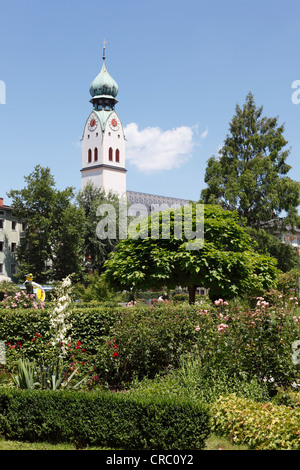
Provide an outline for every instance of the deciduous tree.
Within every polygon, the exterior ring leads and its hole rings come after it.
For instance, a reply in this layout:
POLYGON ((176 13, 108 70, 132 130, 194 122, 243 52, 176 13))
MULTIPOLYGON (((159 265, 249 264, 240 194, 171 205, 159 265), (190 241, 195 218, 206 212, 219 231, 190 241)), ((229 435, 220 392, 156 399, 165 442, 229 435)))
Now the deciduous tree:
MULTIPOLYGON (((189 302, 194 303, 196 287, 204 286, 210 289, 210 295, 213 300, 220 297, 228 299, 236 295, 242 295, 250 291, 258 294, 271 286, 277 276, 276 261, 268 256, 260 255, 251 249, 250 238, 240 223, 238 213, 222 209, 219 205, 204 205, 204 242, 202 248, 197 237, 193 240, 186 238, 183 229, 181 238, 176 235, 176 222, 181 219, 184 226, 186 222, 183 208, 167 211, 170 222, 170 238, 163 238, 163 222, 166 212, 161 212, 159 222, 159 237, 151 238, 150 232, 153 215, 137 226, 138 237, 131 236, 119 243, 116 250, 105 264, 104 279, 114 288, 118 290, 142 289, 149 288, 160 289, 163 285, 172 288, 180 285, 189 289, 189 302), (201 248, 197 249, 187 249, 194 243, 201 248)), ((195 230, 195 204, 191 205, 193 225, 192 229, 195 230)))
POLYGON ((13 214, 26 225, 17 250, 17 259, 19 267, 18 276, 21 282, 29 271, 39 282, 46 282, 52 279, 61 279, 72 273, 80 277, 83 255, 81 249, 81 238, 83 230, 84 212, 74 204, 74 189, 70 187, 63 190, 58 190, 49 168, 44 168, 37 164, 32 173, 24 177, 26 184, 22 190, 12 190, 7 194, 12 200, 13 214))

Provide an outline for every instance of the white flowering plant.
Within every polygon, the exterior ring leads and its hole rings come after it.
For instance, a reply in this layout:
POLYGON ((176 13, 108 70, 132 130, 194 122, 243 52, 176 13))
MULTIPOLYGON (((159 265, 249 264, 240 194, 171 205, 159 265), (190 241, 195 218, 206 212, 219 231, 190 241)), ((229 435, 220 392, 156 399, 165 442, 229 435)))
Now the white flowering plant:
POLYGON ((51 342, 52 346, 59 348, 61 356, 65 356, 67 352, 67 345, 71 340, 70 332, 72 325, 70 321, 71 309, 71 288, 72 290, 71 274, 62 281, 61 285, 56 288, 55 293, 54 307, 50 314, 50 325, 52 337, 51 342))

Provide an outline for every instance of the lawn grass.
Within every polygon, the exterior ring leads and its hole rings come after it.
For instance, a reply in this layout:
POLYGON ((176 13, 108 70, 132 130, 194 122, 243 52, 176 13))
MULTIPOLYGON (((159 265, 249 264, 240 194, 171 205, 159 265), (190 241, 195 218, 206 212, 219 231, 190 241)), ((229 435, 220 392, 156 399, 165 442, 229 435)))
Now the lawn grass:
MULTIPOLYGON (((17 441, 11 440, 7 440, 0 436, 0 450, 15 451, 20 450, 24 451, 33 450, 41 450, 43 451, 56 450, 60 451, 77 450, 75 445, 70 444, 66 443, 54 444, 40 442, 36 443, 17 441)), ((225 438, 213 435, 211 435, 206 441, 206 445, 204 450, 247 450, 247 446, 236 446, 232 444, 225 438)), ((89 447, 80 450, 117 450, 115 449, 109 449, 101 447, 89 447)))
POLYGON ((223 437, 218 436, 214 435, 211 435, 206 439, 205 444, 205 449, 203 450, 239 450, 237 451, 245 450, 249 450, 248 446, 242 445, 236 445, 232 444, 229 440, 223 437))

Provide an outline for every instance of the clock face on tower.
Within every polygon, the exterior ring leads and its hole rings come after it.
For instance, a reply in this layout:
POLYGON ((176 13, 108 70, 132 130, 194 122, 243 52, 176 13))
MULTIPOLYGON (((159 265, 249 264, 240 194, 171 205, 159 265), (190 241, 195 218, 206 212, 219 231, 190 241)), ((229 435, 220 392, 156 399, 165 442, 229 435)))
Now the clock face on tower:
POLYGON ((115 131, 119 130, 120 126, 118 119, 116 117, 112 117, 109 122, 109 125, 112 130, 115 131))
POLYGON ((88 123, 88 129, 93 132, 97 127, 98 123, 94 116, 91 116, 88 123))

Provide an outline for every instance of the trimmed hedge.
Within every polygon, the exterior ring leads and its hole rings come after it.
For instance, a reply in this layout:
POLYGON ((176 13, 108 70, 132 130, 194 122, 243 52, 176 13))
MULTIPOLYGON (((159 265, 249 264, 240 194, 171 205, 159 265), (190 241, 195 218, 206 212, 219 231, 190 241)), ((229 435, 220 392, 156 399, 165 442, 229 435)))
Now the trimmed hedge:
POLYGON ((114 448, 147 450, 164 449, 169 450, 176 449, 204 449, 205 441, 210 432, 210 417, 208 407, 200 402, 195 400, 154 397, 150 399, 142 396, 136 397, 129 396, 125 393, 101 392, 90 393, 66 391, 59 391, 4 389, 0 390, 0 425, 3 436, 8 439, 26 440, 31 442, 45 441, 54 443, 63 442, 75 443, 79 447, 90 445, 114 448))
MULTIPOLYGON (((49 317, 50 313, 49 309, 40 310, 22 309, 1 309, 0 322, 0 340, 13 344, 19 342, 23 344, 32 340, 36 333, 39 333, 45 341, 49 339, 50 325, 49 317)), ((103 336, 108 334, 110 329, 114 322, 116 313, 122 307, 117 307, 113 305, 103 305, 90 308, 82 308, 78 307, 72 308, 70 319, 72 326, 72 336, 83 343, 88 351, 93 354, 97 351, 99 343, 99 339, 103 336)))
POLYGON ((238 397, 234 394, 225 397, 221 397, 211 405, 212 419, 212 431, 217 434, 221 434, 229 438, 236 444, 246 444, 251 448, 257 450, 300 450, 300 410, 282 405, 277 406, 270 402, 263 404, 251 400, 238 397))

